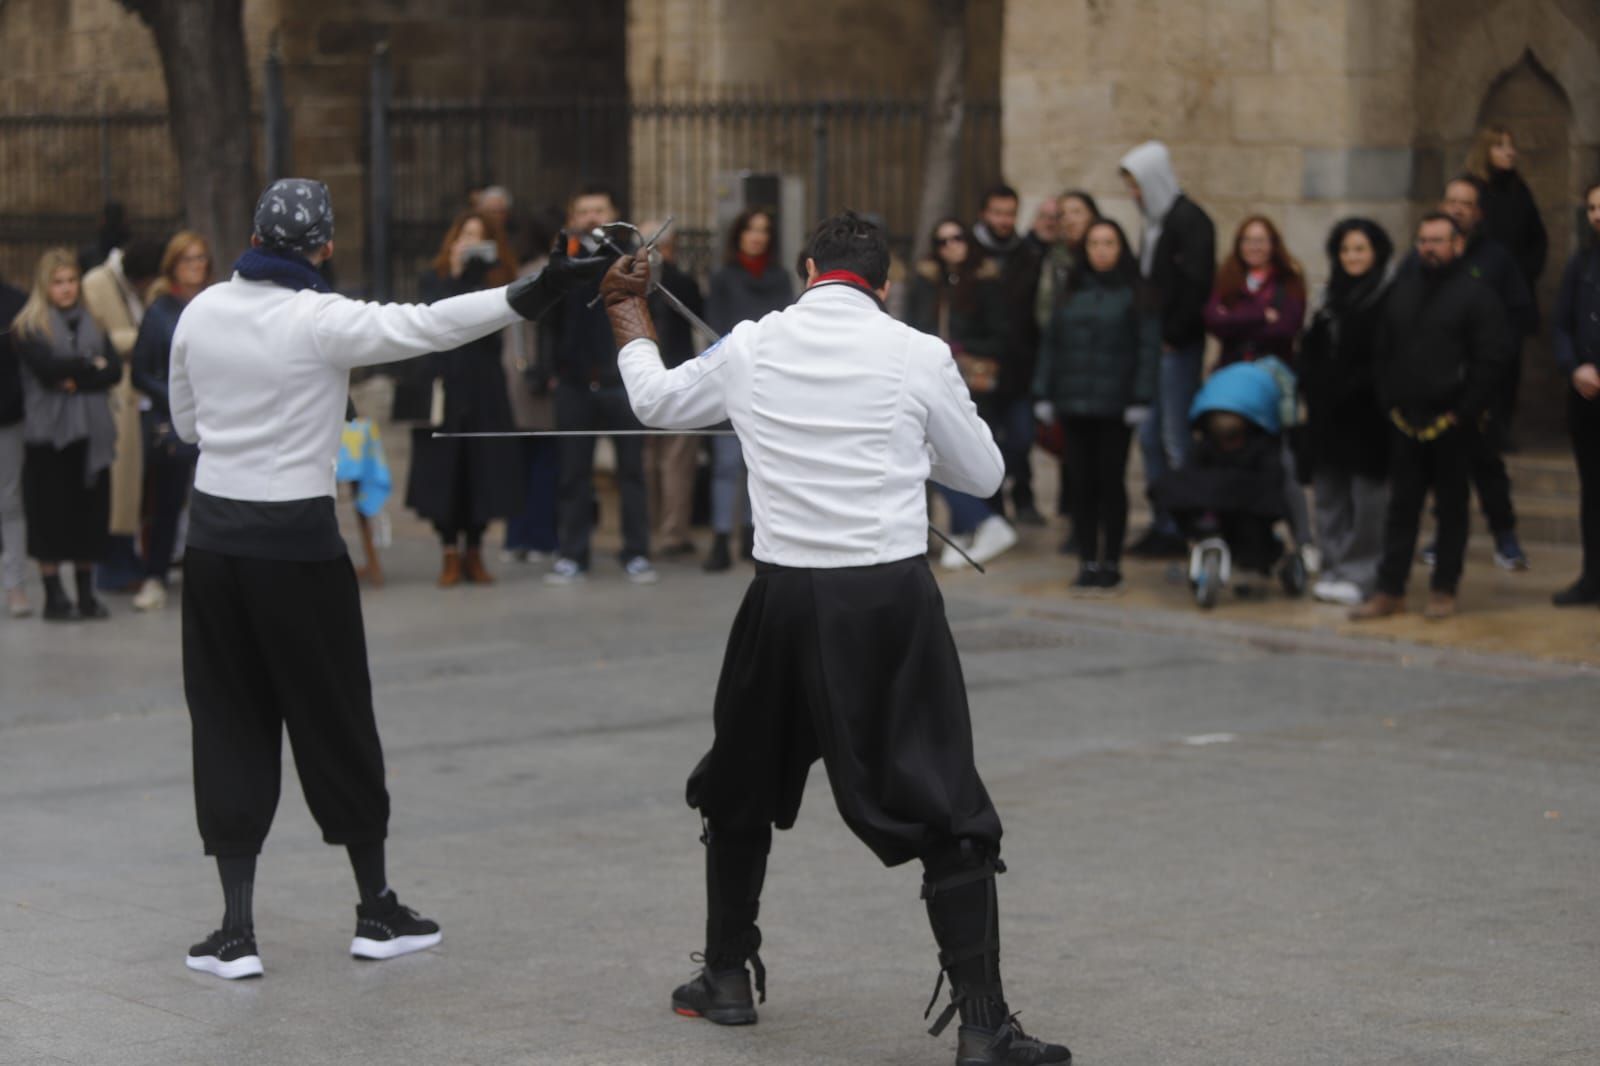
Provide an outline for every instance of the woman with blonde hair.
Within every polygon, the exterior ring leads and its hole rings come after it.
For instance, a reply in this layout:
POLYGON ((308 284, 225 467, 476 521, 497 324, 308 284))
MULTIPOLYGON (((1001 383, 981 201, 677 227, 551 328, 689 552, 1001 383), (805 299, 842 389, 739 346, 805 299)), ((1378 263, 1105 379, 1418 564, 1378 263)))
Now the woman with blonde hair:
POLYGON ((168 396, 172 340, 184 306, 213 280, 213 262, 208 245, 198 233, 182 230, 170 239, 161 260, 160 276, 149 291, 148 303, 131 356, 132 384, 149 400, 149 408, 141 413, 145 457, 146 497, 149 524, 143 561, 144 580, 132 603, 136 610, 155 610, 165 605, 168 573, 171 566, 179 519, 192 483, 197 449, 181 441, 173 428, 168 396))
POLYGON ((1468 156, 1465 170, 1484 184, 1480 206, 1484 216, 1482 226, 1484 233, 1512 253, 1531 292, 1544 268, 1548 253, 1548 235, 1532 192, 1516 167, 1518 155, 1513 134, 1505 126, 1491 125, 1479 130, 1468 156))
POLYGON ((107 618, 109 613, 94 593, 94 566, 104 555, 109 528, 110 470, 115 454, 117 431, 106 392, 121 381, 122 366, 108 339, 83 306, 77 257, 70 249, 47 250, 38 261, 30 297, 13 324, 15 348, 21 364, 25 408, 23 490, 29 555, 39 563, 46 599, 42 615, 47 622, 107 618), (78 593, 76 605, 66 593, 59 574, 62 561, 72 561, 78 593))

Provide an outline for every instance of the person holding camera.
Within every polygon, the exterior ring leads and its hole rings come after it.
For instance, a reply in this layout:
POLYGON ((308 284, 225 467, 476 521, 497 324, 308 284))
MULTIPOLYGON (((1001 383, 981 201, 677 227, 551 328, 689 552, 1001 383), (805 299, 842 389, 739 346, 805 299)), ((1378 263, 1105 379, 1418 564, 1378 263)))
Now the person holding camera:
MULTIPOLYGON (((502 360, 502 344, 498 333, 476 338, 456 350, 433 354, 429 374, 442 388, 442 409, 435 410, 432 425, 415 430, 405 504, 434 525, 443 547, 438 587, 447 588, 466 582, 486 585, 494 582, 482 558, 482 539, 489 521, 519 514, 524 487, 516 441, 505 439, 435 438, 434 433, 509 432, 514 426, 502 360)), ((450 297, 508 284, 517 277, 516 262, 495 220, 480 211, 467 211, 456 218, 418 284, 424 302, 431 304, 450 297)))

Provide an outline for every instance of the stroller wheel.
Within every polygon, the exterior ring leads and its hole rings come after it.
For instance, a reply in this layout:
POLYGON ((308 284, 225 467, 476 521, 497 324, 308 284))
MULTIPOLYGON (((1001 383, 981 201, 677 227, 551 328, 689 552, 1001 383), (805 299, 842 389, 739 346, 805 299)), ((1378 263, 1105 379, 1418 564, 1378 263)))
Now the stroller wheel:
POLYGON ((1215 547, 1206 547, 1201 552, 1194 583, 1194 592, 1197 605, 1201 608, 1208 610, 1215 607, 1224 583, 1222 550, 1215 547))
POLYGON ((1285 593, 1291 597, 1297 598, 1304 595, 1308 584, 1308 573, 1304 558, 1298 551, 1288 553, 1280 564, 1278 570, 1279 581, 1285 593))

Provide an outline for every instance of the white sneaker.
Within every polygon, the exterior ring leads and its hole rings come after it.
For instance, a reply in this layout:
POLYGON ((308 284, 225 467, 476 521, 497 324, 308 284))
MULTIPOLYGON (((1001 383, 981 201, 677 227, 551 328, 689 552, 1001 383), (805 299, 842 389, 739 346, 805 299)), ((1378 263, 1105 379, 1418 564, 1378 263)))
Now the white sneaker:
POLYGON ((1018 537, 1012 526, 1002 517, 995 515, 983 521, 975 532, 972 547, 969 553, 975 561, 981 564, 986 563, 997 557, 1016 545, 1018 537))
POLYGON ((160 610, 165 606, 167 595, 164 585, 156 579, 150 578, 144 581, 139 591, 133 599, 132 606, 135 610, 142 611, 160 610))
MULTIPOLYGON (((958 571, 970 565, 954 545, 946 544, 939 558, 939 565, 943 570, 958 571)), ((970 550, 973 538, 969 535, 955 535, 951 538, 958 543, 962 549, 970 550)))
POLYGON ((1359 586, 1352 582, 1333 579, 1325 579, 1315 583, 1312 590, 1313 596, 1317 601, 1351 607, 1360 605, 1365 599, 1359 586))
POLYGON ((649 560, 643 556, 636 556, 627 560, 623 567, 627 581, 636 584, 653 584, 658 582, 659 578, 658 573, 649 560))
POLYGON ((568 586, 580 583, 587 579, 586 571, 574 560, 560 557, 543 579, 544 584, 551 586, 568 586))

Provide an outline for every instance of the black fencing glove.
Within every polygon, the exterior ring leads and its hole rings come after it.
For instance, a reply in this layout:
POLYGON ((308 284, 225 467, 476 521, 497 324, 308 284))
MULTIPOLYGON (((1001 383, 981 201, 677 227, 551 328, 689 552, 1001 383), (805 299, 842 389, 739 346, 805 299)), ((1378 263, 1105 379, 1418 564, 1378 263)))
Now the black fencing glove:
POLYGON ((555 254, 538 274, 516 280, 507 286, 506 296, 510 307, 527 320, 536 319, 560 301, 567 292, 582 285, 595 283, 603 276, 611 263, 618 257, 614 254, 602 254, 577 258, 568 257, 564 254, 555 254))

